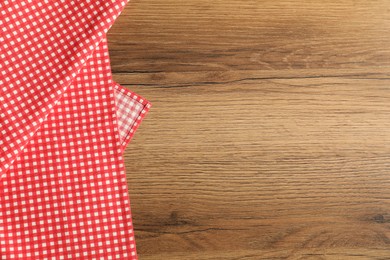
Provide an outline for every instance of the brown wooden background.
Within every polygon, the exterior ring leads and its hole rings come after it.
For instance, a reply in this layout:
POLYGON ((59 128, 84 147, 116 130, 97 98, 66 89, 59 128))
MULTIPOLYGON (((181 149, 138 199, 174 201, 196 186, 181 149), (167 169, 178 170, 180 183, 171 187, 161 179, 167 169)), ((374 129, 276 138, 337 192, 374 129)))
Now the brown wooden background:
POLYGON ((141 259, 235 259, 390 259, 390 0, 342 0, 213 0, 132 0, 111 30, 108 37, 114 77, 120 83, 150 100, 154 105, 126 151, 126 162, 138 249, 141 259))

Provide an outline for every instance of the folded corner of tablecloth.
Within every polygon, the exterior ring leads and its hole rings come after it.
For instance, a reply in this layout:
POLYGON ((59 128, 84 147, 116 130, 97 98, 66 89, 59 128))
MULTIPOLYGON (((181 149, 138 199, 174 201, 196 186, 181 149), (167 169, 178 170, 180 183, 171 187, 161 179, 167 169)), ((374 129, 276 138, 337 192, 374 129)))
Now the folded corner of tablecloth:
POLYGON ((140 124, 150 109, 152 105, 150 102, 141 96, 131 91, 117 83, 114 83, 116 110, 117 125, 120 136, 122 151, 125 149, 133 137, 140 124))

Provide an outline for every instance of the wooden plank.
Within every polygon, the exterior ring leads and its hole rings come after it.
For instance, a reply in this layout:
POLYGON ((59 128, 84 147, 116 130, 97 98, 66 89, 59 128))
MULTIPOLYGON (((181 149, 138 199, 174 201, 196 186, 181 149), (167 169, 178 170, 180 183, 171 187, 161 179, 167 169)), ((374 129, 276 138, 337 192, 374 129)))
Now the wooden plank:
POLYGON ((126 164, 131 192, 138 246, 141 253, 179 252, 249 250, 277 248, 295 250, 310 248, 329 248, 337 247, 382 248, 389 247, 389 185, 390 123, 389 119, 390 105, 389 79, 304 78, 300 79, 288 79, 258 80, 211 86, 207 85, 192 87, 132 87, 132 89, 154 101, 154 106, 126 153, 126 164))
POLYGON ((241 259, 246 260, 269 259, 328 259, 332 260, 349 259, 361 260, 372 259, 387 259, 382 256, 389 254, 384 250, 377 250, 349 248, 323 250, 314 248, 312 249, 306 249, 298 251, 288 250, 255 250, 242 251, 240 250, 232 252, 233 251, 222 252, 200 253, 162 254, 158 256, 150 255, 141 255, 141 259, 152 260, 168 259, 177 260, 185 259, 190 260, 202 259, 209 260, 230 260, 241 259))
POLYGON ((390 24, 389 5, 387 0, 368 1, 358 0, 343 0, 339 1, 323 0, 303 1, 289 0, 268 1, 250 0, 220 0, 216 1, 202 0, 193 1, 169 0, 153 0, 145 1, 133 0, 111 30, 109 40, 114 72, 134 71, 141 72, 155 71, 163 72, 247 70, 269 70, 310 68, 314 69, 331 68, 336 69, 390 66, 390 53, 389 36, 390 24))
POLYGON ((133 0, 110 32, 109 40, 115 80, 151 101, 153 106, 125 153, 138 251, 143 259, 390 259, 390 246, 390 90, 389 6, 387 1, 303 1, 283 0, 279 1, 227 0, 205 1, 154 0, 144 1, 133 0))

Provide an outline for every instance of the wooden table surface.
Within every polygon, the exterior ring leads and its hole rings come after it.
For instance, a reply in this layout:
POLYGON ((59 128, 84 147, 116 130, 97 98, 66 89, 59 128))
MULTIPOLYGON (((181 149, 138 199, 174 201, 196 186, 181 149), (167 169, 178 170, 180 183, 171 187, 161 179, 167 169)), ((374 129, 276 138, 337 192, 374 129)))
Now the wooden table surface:
POLYGON ((141 260, 154 259, 192 260, 201 259, 390 259, 390 0, 315 0, 309 1, 287 0, 132 0, 109 33, 109 45, 115 81, 151 100, 153 107, 137 132, 125 155, 138 250, 141 260))

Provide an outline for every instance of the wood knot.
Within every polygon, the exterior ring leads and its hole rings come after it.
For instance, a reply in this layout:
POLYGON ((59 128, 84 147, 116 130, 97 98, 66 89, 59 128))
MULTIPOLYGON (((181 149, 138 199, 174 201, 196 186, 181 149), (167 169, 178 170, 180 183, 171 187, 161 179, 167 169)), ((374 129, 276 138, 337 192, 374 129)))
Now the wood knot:
POLYGON ((190 223, 189 222, 183 219, 179 216, 179 212, 175 211, 172 211, 170 215, 168 222, 167 220, 167 225, 176 226, 186 225, 190 223))
POLYGON ((377 214, 379 215, 375 215, 373 218, 373 221, 377 223, 385 223, 386 221, 385 222, 385 217, 381 214, 377 214))

